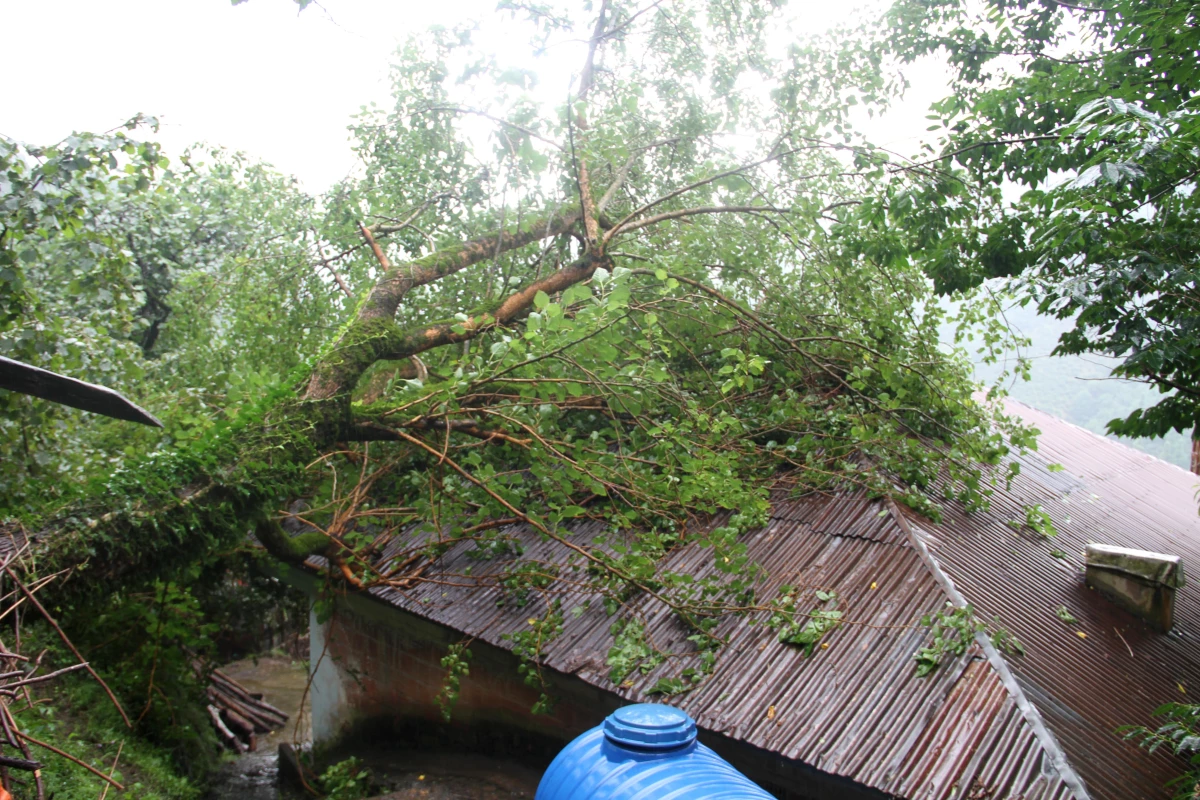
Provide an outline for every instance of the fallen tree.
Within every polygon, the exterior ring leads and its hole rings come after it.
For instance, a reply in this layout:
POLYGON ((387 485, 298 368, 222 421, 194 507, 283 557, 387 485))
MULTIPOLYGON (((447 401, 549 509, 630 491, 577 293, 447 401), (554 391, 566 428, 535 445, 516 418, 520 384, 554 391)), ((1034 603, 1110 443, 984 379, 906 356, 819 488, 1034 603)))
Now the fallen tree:
POLYGON ((987 501, 983 465, 997 463, 1005 447, 995 417, 975 399, 964 361, 938 347, 938 328, 947 318, 923 279, 864 216, 846 213, 888 180, 887 157, 847 133, 850 102, 878 102, 890 92, 869 53, 812 42, 774 55, 767 35, 777 12, 760 4, 644 8, 605 0, 587 20, 523 9, 541 37, 586 40, 584 59, 568 103, 543 107, 528 91, 532 77, 475 59, 466 32, 444 31, 408 46, 396 74, 396 108, 360 118, 356 131, 365 174, 330 193, 321 234, 306 240, 337 304, 328 313, 341 327, 317 356, 191 442, 126 464, 80 499, 22 523, 34 542, 30 573, 69 572, 74 602, 176 575, 199 560, 242 543, 250 530, 273 556, 295 564, 319 555, 332 581, 357 588, 412 585, 451 542, 474 540, 481 557, 513 556, 508 588, 517 593, 544 589, 558 577, 511 551, 503 528, 519 521, 575 550, 586 586, 618 612, 634 593, 653 593, 697 631, 699 648, 720 616, 769 610, 772 599, 754 596, 755 576, 737 537, 766 518, 768 489, 784 474, 797 492, 853 485, 938 513, 925 488, 942 475, 951 494, 970 504, 987 501), (660 555, 689 538, 692 520, 724 513, 729 522, 704 535, 722 576, 704 582, 660 569, 660 555), (380 547, 410 533, 428 530, 384 574, 371 566, 380 547), (561 528, 583 517, 598 522, 605 534, 590 544, 567 538, 561 528), (487 141, 465 119, 492 124, 487 141))

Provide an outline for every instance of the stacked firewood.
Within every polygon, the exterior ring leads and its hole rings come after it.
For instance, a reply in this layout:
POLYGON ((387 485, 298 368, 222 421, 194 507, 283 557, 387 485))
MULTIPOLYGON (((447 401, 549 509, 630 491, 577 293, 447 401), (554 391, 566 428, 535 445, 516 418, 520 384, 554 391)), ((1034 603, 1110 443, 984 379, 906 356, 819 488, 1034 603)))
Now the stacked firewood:
POLYGON ((207 692, 210 703, 207 708, 215 728, 225 745, 238 753, 254 752, 257 748, 257 736, 278 730, 288 721, 288 716, 262 700, 262 694, 248 692, 246 688, 219 670, 213 670, 207 692))

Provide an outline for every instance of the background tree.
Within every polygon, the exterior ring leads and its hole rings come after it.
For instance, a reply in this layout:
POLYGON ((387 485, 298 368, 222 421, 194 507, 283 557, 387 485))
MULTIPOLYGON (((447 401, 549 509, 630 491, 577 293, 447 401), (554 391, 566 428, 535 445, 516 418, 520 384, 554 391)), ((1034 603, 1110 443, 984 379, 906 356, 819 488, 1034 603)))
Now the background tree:
POLYGON ((893 189, 883 202, 889 219, 913 232, 909 250, 944 293, 999 279, 1025 303, 1035 303, 1041 313, 1074 320, 1074 327, 1060 337, 1056 354, 1100 353, 1121 359, 1113 375, 1150 384, 1166 395, 1159 403, 1108 423, 1110 432, 1130 436, 1160 436, 1171 430, 1200 433, 1200 304, 1196 183, 1200 137, 1196 100, 1200 39, 1196 3, 1160 1, 1071 4, 1047 0, 1020 2, 900 1, 892 7, 887 47, 904 61, 935 52, 949 57, 952 95, 932 107, 942 134, 939 151, 901 168, 913 178, 909 187, 893 189))
POLYGON ((295 367, 324 338, 328 307, 346 301, 304 255, 311 242, 310 200, 271 169, 218 149, 186 153, 172 166, 155 144, 134 139, 143 120, 135 119, 123 130, 100 136, 79 133, 52 147, 28 147, 0 138, 0 177, 5 215, 0 220, 0 287, 7 311, 0 326, 0 354, 115 388, 141 404, 155 406, 168 434, 141 430, 7 391, 0 400, 0 512, 26 512, 68 499, 92 476, 106 474, 125 459, 190 438, 217 418, 235 416, 238 404, 295 367))

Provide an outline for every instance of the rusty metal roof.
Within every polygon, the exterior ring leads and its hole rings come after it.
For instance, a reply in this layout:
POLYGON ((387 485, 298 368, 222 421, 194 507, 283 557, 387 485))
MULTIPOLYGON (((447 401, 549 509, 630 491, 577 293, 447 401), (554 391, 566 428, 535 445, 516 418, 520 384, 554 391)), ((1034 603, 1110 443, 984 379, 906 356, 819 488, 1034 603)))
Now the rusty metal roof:
MULTIPOLYGON (((772 598, 781 584, 836 590, 847 623, 823 639, 830 645, 808 658, 764 626, 731 619, 718 632, 730 639, 709 679, 690 693, 665 699, 689 712, 702 727, 899 797, 916 798, 1166 798, 1162 785, 1181 771, 1181 763, 1166 754, 1151 756, 1122 741, 1113 731, 1121 724, 1151 723, 1151 709, 1170 699, 1188 699, 1200 691, 1200 602, 1188 588, 1179 593, 1176 633, 1159 635, 1083 586, 1082 551, 1088 540, 1180 554, 1192 574, 1200 574, 1200 522, 1192 493, 1200 478, 1026 407, 1012 407, 1043 431, 1040 453, 1021 456, 1022 476, 1010 488, 998 487, 990 512, 967 516, 951 508, 941 525, 857 493, 791 497, 774 491, 770 523, 745 537, 750 558, 767 570, 758 596, 772 598), (1025 644, 1026 656, 1002 656, 982 637, 957 661, 918 679, 912 657, 928 640, 918 620, 948 603, 972 603, 986 619, 995 616, 1025 644), (1050 512, 1060 532, 1053 540, 1017 531, 1006 523, 1037 502, 1050 512), (1053 612, 1066 605, 1081 624, 1067 627, 1053 612)), ((500 647, 546 609, 549 596, 531 596, 528 606, 501 605, 493 579, 515 556, 480 561, 469 554, 474 545, 460 542, 449 549, 411 589, 373 588, 378 599, 500 647)), ((563 632, 544 651, 544 665, 630 700, 664 699, 649 692, 659 678, 677 674, 680 664, 667 664, 614 686, 606 662, 614 619, 572 587, 569 568, 550 589, 566 612, 563 632)), ((643 596, 621 611, 645 619, 649 639, 662 649, 685 650, 688 631, 657 601, 643 596)), ((523 548, 522 559, 569 565, 570 550, 518 525, 506 530, 523 548)), ((711 551, 686 545, 667 555, 665 567, 699 576, 712 574, 711 551)), ((381 566, 428 534, 415 529, 388 545, 381 566)), ((604 527, 590 521, 573 527, 575 543, 591 545, 604 527)))
POLYGON ((995 493, 988 513, 967 515, 952 509, 937 526, 906 513, 915 534, 928 546, 937 566, 986 619, 995 616, 1024 643, 1027 654, 1006 660, 1023 692, 1036 707, 1094 798, 1170 797, 1163 784, 1182 773, 1182 762, 1162 751, 1154 756, 1124 741, 1113 731, 1123 724, 1158 725, 1151 712, 1166 701, 1195 702, 1200 693, 1200 597, 1195 586, 1178 591, 1174 630, 1163 635, 1085 586, 1082 553, 1089 542, 1137 548, 1181 556, 1186 568, 1200 575, 1200 516, 1196 515, 1199 476, 1021 404, 1010 402, 1008 409, 1042 431, 1037 452, 1020 456, 1021 477, 995 493), (1053 518, 1058 534, 1048 538, 1007 523, 1024 520, 1024 508, 1040 504, 1053 518), (1054 614, 1064 606, 1079 623, 1067 625, 1054 614))
MULTIPOLYGON (((836 590, 847 623, 826 637, 829 647, 806 659, 798 648, 780 643, 772 630, 731 620, 720 632, 730 639, 711 678, 693 692, 665 700, 686 709, 701 726, 891 794, 934 799, 964 797, 974 784, 978 796, 993 798, 1061 798, 1070 796, 1012 697, 977 646, 927 679, 916 676, 913 654, 926 643, 926 633, 916 625, 921 616, 943 608, 948 598, 885 504, 854 494, 789 498, 777 492, 770 524, 746 538, 749 554, 769 575, 760 588, 761 596, 771 597, 782 582, 805 587, 809 600, 817 588, 836 590)), ((469 555, 472 544, 456 544, 425 577, 436 579, 402 591, 379 587, 372 592, 383 601, 501 647, 512 647, 503 636, 528 628, 528 619, 544 612, 546 597, 532 597, 526 607, 498 606, 499 592, 486 579, 505 568, 507 560, 478 561, 469 555)), ((613 621, 597 602, 577 615, 566 613, 563 633, 546 647, 544 665, 559 673, 570 674, 631 701, 650 699, 649 688, 679 668, 668 664, 615 686, 606 663, 613 621)), ((663 649, 687 649, 687 630, 655 600, 642 598, 628 609, 646 620, 648 638, 663 649)), ((567 549, 518 526, 507 531, 521 542, 522 559, 566 563, 567 549)), ((703 576, 713 571, 710 550, 684 546, 667 556, 668 568, 703 576)), ((582 605, 585 598, 569 589, 569 573, 558 588, 565 612, 582 605)), ((577 526, 573 540, 589 544, 603 529, 593 522, 577 526)), ((413 543, 394 540, 382 562, 413 543)))

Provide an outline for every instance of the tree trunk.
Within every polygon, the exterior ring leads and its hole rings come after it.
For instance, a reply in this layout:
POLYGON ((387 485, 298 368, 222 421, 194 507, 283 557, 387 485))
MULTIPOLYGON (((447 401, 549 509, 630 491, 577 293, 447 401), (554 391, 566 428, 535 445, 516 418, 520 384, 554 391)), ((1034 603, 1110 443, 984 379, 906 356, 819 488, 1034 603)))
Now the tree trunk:
POLYGON ((310 480, 306 467, 337 442, 362 438, 360 423, 352 419, 350 397, 363 373, 378 360, 404 360, 432 348, 464 342, 527 314, 538 292, 554 293, 589 278, 608 259, 592 253, 516 291, 490 309, 461 320, 402 329, 393 319, 407 292, 513 249, 568 232, 583 216, 574 208, 538 217, 513 230, 501 231, 393 268, 376 247, 384 271, 354 319, 313 366, 242 414, 184 451, 155 456, 115 474, 101 492, 42 525, 34 536, 39 572, 86 569, 86 580, 72 582, 75 592, 96 595, 168 574, 213 551, 237 545, 252 529, 271 554, 291 563, 328 549, 331 541, 321 533, 287 537, 270 517, 290 499, 304 493, 310 480))
POLYGON ((1191 444, 1190 471, 1194 473, 1200 475, 1200 423, 1199 421, 1193 429, 1191 444))

